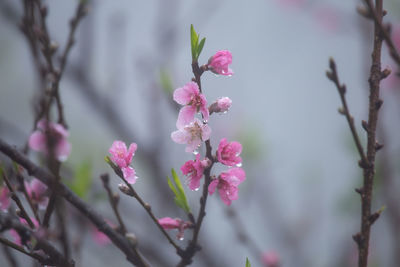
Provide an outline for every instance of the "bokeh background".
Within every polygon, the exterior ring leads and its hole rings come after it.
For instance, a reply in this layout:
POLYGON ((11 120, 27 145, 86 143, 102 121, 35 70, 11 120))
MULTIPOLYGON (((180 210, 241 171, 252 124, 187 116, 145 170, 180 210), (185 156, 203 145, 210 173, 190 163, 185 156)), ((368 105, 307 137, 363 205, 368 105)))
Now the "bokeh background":
MULTIPOLYGON (((210 122, 214 149, 223 137, 243 143, 243 167, 247 174, 247 181, 240 186, 239 199, 228 209, 215 194, 210 198, 200 240, 203 250, 195 256, 193 266, 243 266, 247 256, 254 266, 262 266, 261 253, 273 251, 279 255, 281 266, 356 266, 357 247, 351 237, 360 229, 360 199, 353 189, 361 185, 362 173, 357 165, 358 157, 345 118, 338 114, 340 99, 335 87, 325 76, 329 57, 335 58, 341 80, 348 86, 347 99, 360 134, 366 140, 360 121, 367 118, 368 78, 372 45, 372 23, 356 13, 356 8, 362 1, 307 0, 201 1, 166 0, 136 1, 121 0, 117 1, 91 0, 90 11, 78 29, 74 46, 60 88, 69 127, 72 153, 62 169, 67 183, 79 174, 91 178, 91 185, 81 195, 112 222, 116 223, 98 175, 108 171, 115 192, 119 182, 103 159, 115 139, 138 143, 138 150, 133 164, 140 178, 134 186, 158 217, 180 217, 185 216, 174 204, 165 179, 172 167, 178 170, 183 163, 194 157, 170 139, 178 113, 170 93, 192 79, 189 28, 192 23, 200 35, 208 38, 199 61, 204 64, 217 50, 228 49, 233 53, 233 77, 218 77, 208 72, 202 76, 203 89, 209 102, 226 95, 233 100, 233 106, 227 114, 211 116, 210 122)), ((383 66, 392 69, 392 74, 382 85, 383 108, 380 116, 379 139, 386 145, 377 158, 378 170, 373 203, 374 211, 386 205, 386 209, 372 229, 370 256, 371 266, 400 266, 400 218, 399 191, 400 156, 399 119, 400 81, 394 74, 397 70, 384 47, 383 66)), ((18 28, 22 12, 20 1, 2 0, 0 6, 0 136, 10 143, 23 147, 32 129, 34 116, 33 109, 40 87, 27 42, 18 28)), ((179 258, 135 200, 121 195, 120 207, 127 227, 139 239, 139 248, 154 266, 174 266, 179 258)), ((129 266, 120 252, 111 245, 99 245, 93 242, 91 225, 70 207, 68 220, 78 266, 129 266)), ((49 8, 48 24, 51 36, 63 47, 69 30, 68 22, 74 12, 77 1, 47 1, 49 8)), ((389 14, 385 18, 393 23, 393 33, 400 33, 400 5, 397 0, 384 1, 389 14)), ((193 192, 185 187, 192 208, 197 215, 200 192, 193 192)), ((19 262, 30 262, 26 257, 19 255, 19 262)), ((37 153, 30 152, 31 159, 37 158, 37 153)), ((182 245, 191 237, 188 231, 182 245)), ((0 265, 7 264, 0 255, 0 265)))

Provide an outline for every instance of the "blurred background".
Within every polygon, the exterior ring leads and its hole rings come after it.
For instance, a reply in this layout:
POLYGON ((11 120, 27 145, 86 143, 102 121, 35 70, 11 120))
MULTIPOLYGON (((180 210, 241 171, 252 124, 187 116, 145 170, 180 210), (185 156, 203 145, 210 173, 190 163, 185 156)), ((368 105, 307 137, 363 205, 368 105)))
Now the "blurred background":
MULTIPOLYGON (((222 77, 206 72, 202 79, 203 90, 209 103, 224 95, 230 97, 234 103, 227 114, 212 116, 209 121, 212 132, 211 143, 215 149, 222 137, 243 143, 243 166, 248 178, 239 188, 239 198, 228 209, 216 194, 210 197, 200 239, 201 251, 195 256, 193 266, 244 266, 246 257, 256 266, 262 266, 262 254, 268 252, 277 254, 282 266, 356 266, 357 250, 352 237, 360 229, 360 199, 353 189, 361 185, 362 173, 357 164, 358 156, 346 120, 337 111, 341 104, 337 90, 325 76, 330 56, 336 60, 340 78, 348 87, 347 99, 359 133, 366 140, 360 121, 367 119, 368 95, 368 79, 372 46, 372 23, 357 14, 356 8, 362 1, 309 0, 201 1, 164 0, 136 1, 121 0, 117 1, 96 0, 90 2, 90 11, 79 26, 60 89, 70 133, 72 153, 62 167, 66 183, 74 183, 73 177, 85 177, 90 185, 79 189, 81 196, 111 222, 116 223, 99 175, 110 172, 112 188, 116 191, 119 180, 103 160, 114 139, 138 143, 138 149, 133 161, 139 179, 135 187, 144 200, 150 203, 157 217, 184 217, 183 212, 176 207, 166 181, 172 167, 179 171, 182 164, 195 156, 184 152, 184 146, 175 144, 169 136, 174 130, 178 112, 171 95, 174 89, 187 83, 192 78, 189 29, 191 23, 197 32, 207 39, 199 60, 202 65, 218 50, 227 49, 233 53, 233 77, 222 77)), ((400 80, 395 74, 397 69, 385 49, 382 66, 392 69, 392 74, 382 85, 383 108, 379 119, 378 140, 386 145, 378 154, 373 210, 387 207, 372 229, 369 266, 400 266, 400 179, 400 123, 400 80)), ((18 28, 22 13, 21 1, 1 0, 0 5, 0 136, 8 142, 23 148, 33 127, 34 107, 40 85, 27 41, 18 28)), ((137 236, 140 249, 153 266, 175 266, 179 258, 139 204, 133 199, 121 194, 120 209, 128 229, 137 236)), ((68 221, 77 266, 130 266, 121 253, 111 245, 100 245, 93 241, 93 227, 70 206, 68 221)), ((50 34, 63 48, 69 31, 69 22, 79 1, 48 1, 48 23, 50 34)), ((384 18, 392 24, 400 48, 400 2, 387 0, 384 5, 389 14, 384 18)), ((197 215, 200 193, 185 188, 193 212, 197 215)), ((25 256, 18 255, 18 262, 30 262, 25 256)), ((188 230, 184 241, 177 241, 184 245, 191 236, 188 230)), ((0 255, 0 265, 7 264, 4 257, 0 255)), ((31 151, 30 158, 37 159, 37 153, 31 151)))

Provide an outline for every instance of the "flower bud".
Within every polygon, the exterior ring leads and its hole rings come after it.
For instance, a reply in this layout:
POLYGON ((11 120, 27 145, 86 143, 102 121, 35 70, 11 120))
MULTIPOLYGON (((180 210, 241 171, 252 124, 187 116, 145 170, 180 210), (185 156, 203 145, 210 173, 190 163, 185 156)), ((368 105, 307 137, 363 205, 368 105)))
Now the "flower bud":
POLYGON ((119 190, 123 193, 127 195, 132 196, 134 195, 133 191, 125 184, 122 184, 122 183, 118 185, 119 190))
POLYGON ((131 245, 134 247, 137 245, 138 241, 136 235, 132 233, 126 233, 125 236, 131 245))
POLYGON ((221 98, 220 98, 209 107, 209 113, 224 113, 228 111, 232 104, 232 100, 228 97, 223 97, 221 98))

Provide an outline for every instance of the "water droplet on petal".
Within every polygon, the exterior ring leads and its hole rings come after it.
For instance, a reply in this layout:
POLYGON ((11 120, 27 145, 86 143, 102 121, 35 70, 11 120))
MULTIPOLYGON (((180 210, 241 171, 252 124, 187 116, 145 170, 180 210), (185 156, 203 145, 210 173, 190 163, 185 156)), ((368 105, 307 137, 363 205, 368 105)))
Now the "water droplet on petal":
POLYGON ((200 152, 196 149, 196 150, 193 151, 193 154, 196 155, 200 152))
POLYGON ((195 188, 194 191, 199 191, 199 187, 197 188, 195 188))
POLYGON ((224 112, 221 113, 223 114, 227 114, 228 111, 224 111, 224 112))
POLYGON ((228 76, 227 74, 227 77, 231 77, 232 75, 233 74, 229 74, 228 76))
POLYGON ((207 120, 203 120, 203 123, 206 124, 209 122, 207 120))
POLYGON ((240 163, 236 164, 236 167, 241 167, 242 165, 241 161, 240 163))
POLYGON ((135 180, 139 179, 139 177, 137 176, 135 176, 135 180))
POLYGON ((183 241, 184 239, 183 235, 182 237, 181 235, 178 239, 179 241, 183 241))

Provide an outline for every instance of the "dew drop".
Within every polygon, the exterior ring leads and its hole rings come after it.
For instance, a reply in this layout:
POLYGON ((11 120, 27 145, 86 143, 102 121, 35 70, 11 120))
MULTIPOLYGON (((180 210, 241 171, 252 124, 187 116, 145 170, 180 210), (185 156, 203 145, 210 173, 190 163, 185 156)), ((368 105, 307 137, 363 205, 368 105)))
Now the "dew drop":
POLYGON ((203 123, 206 124, 209 122, 207 120, 203 120, 203 123))
POLYGON ((182 236, 178 238, 179 241, 183 241, 184 239, 184 237, 182 236))
POLYGON ((227 77, 231 77, 232 75, 233 74, 229 74, 228 76, 227 74, 227 77))
POLYGON ((200 152, 196 149, 196 150, 193 151, 193 154, 196 155, 200 152))
POLYGON ((199 187, 197 188, 195 188, 194 191, 199 191, 199 187))
POLYGON ((236 167, 242 167, 242 163, 238 163, 237 165, 236 163, 236 167))
POLYGON ((226 111, 222 112, 222 114, 227 114, 228 112, 229 111, 226 111))

